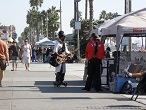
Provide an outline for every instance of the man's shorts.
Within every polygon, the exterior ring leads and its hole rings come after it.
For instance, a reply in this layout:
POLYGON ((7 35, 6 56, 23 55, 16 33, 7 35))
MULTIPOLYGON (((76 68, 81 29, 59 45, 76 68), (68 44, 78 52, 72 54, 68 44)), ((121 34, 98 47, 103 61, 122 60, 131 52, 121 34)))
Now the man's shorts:
POLYGON ((0 68, 1 70, 5 70, 6 68, 6 60, 4 59, 0 59, 0 68))
POLYGON ((11 60, 12 58, 12 62, 16 62, 18 60, 18 56, 12 56, 11 60))

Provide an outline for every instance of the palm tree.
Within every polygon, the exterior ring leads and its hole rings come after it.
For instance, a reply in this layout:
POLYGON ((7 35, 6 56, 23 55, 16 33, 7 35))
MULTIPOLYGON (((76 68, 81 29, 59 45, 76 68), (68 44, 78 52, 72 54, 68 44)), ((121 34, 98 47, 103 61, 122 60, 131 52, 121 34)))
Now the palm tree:
MULTIPOLYGON (((32 8, 33 9, 37 11, 38 11, 38 6, 40 6, 40 8, 43 2, 43 0, 30 0, 30 5, 32 8)), ((40 21, 38 15, 36 20, 38 21, 34 23, 36 23, 35 27, 36 25, 36 31, 37 37, 37 41, 39 41, 39 27, 38 26, 40 21)))
POLYGON ((59 20, 59 15, 57 9, 56 11, 56 7, 53 7, 53 6, 47 10, 48 16, 48 22, 47 20, 48 24, 48 34, 50 38, 55 38, 56 32, 59 28, 59 24, 61 24, 57 21, 59 20))
POLYGON ((93 28, 93 0, 89 0, 89 8, 90 12, 89 10, 90 14, 90 26, 89 31, 91 32, 93 28))
POLYGON ((29 10, 27 16, 27 21, 26 21, 28 25, 29 23, 30 28, 33 29, 33 33, 34 35, 36 30, 37 40, 38 42, 39 40, 39 32, 38 25, 41 20, 40 17, 40 12, 37 11, 37 10, 31 9, 33 10, 29 10))
POLYGON ((121 15, 118 15, 117 11, 116 13, 113 13, 113 18, 115 18, 121 15))
POLYGON ((47 18, 46 20, 47 16, 47 13, 44 9, 41 13, 40 18, 41 16, 41 23, 40 27, 42 27, 41 33, 46 36, 47 34, 46 35, 47 30, 46 32, 47 24, 47 18))
POLYGON ((40 6, 40 8, 43 2, 43 0, 30 0, 30 6, 34 9, 38 10, 38 6, 40 6))
POLYGON ((107 15, 106 11, 104 9, 101 13, 99 18, 100 20, 103 19, 105 20, 107 15))
POLYGON ((110 11, 108 14, 107 12, 106 19, 107 20, 108 20, 111 19, 109 20, 113 19, 113 15, 110 11))

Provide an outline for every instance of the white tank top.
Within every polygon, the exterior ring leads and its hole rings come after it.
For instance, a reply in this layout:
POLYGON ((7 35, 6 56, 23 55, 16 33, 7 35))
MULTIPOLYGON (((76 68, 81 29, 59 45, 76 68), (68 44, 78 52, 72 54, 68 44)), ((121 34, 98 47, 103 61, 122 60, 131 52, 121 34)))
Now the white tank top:
POLYGON ((29 46, 31 45, 28 44, 26 45, 24 45, 23 50, 23 56, 29 57, 30 55, 30 50, 29 46))

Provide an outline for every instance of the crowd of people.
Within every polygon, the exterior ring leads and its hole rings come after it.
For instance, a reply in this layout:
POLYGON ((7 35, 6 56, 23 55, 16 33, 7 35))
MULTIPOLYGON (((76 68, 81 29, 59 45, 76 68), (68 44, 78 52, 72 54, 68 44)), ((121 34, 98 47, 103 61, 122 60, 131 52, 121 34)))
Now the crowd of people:
POLYGON ((13 41, 11 46, 9 46, 9 52, 10 60, 16 59, 17 56, 20 60, 22 60, 21 56, 22 52, 26 52, 23 50, 27 50, 27 46, 30 51, 31 55, 30 61, 35 62, 48 62, 49 58, 49 57, 53 51, 51 47, 41 47, 31 46, 30 43, 29 45, 27 40, 28 39, 24 40, 24 45, 18 46, 16 41, 13 41))
POLYGON ((42 47, 44 48, 40 47, 36 48, 37 47, 31 46, 32 45, 28 44, 28 40, 26 40, 28 39, 24 40, 24 44, 20 46, 18 46, 16 41, 14 41, 11 43, 13 44, 8 47, 9 53, 9 60, 13 61, 12 62, 12 69, 11 71, 17 70, 17 66, 18 62, 16 61, 21 60, 22 62, 22 63, 26 64, 25 67, 26 65, 26 70, 30 71, 29 70, 29 64, 31 61, 34 62, 48 62, 51 55, 52 49, 49 47, 42 47))
POLYGON ((49 61, 51 53, 53 52, 53 49, 50 47, 37 47, 39 48, 33 47, 32 50, 32 62, 44 62, 44 63, 49 61))

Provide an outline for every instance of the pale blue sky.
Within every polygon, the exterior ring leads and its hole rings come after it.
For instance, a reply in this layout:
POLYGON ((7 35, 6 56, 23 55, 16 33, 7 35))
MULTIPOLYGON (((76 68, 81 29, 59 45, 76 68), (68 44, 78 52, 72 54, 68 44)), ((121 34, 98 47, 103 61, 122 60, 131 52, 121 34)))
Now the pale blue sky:
MULTIPOLYGON (((17 33, 19 37, 21 33, 27 25, 26 23, 26 19, 27 11, 30 9, 29 0, 0 0, 0 23, 3 25, 14 25, 16 28, 16 33, 17 33)), ((124 1, 126 0, 94 0, 94 19, 98 19, 99 17, 99 15, 102 10, 106 10, 107 12, 111 12, 113 13, 118 12, 118 14, 124 14, 124 1)), ((73 28, 70 28, 70 20, 73 18, 74 14, 74 0, 62 0, 62 27, 66 34, 72 33, 73 28)), ((44 0, 44 2, 40 10, 46 10, 52 7, 52 6, 56 6, 57 9, 61 8, 60 7, 60 0, 44 0)), ((146 7, 146 0, 131 0, 132 2, 132 11, 135 11, 142 8, 146 7)), ((85 0, 81 0, 81 2, 79 2, 79 9, 82 13, 84 19, 85 5, 85 0)), ((88 12, 88 16, 89 18, 89 14, 88 12)), ((88 11, 89 13, 89 8, 88 11)))

